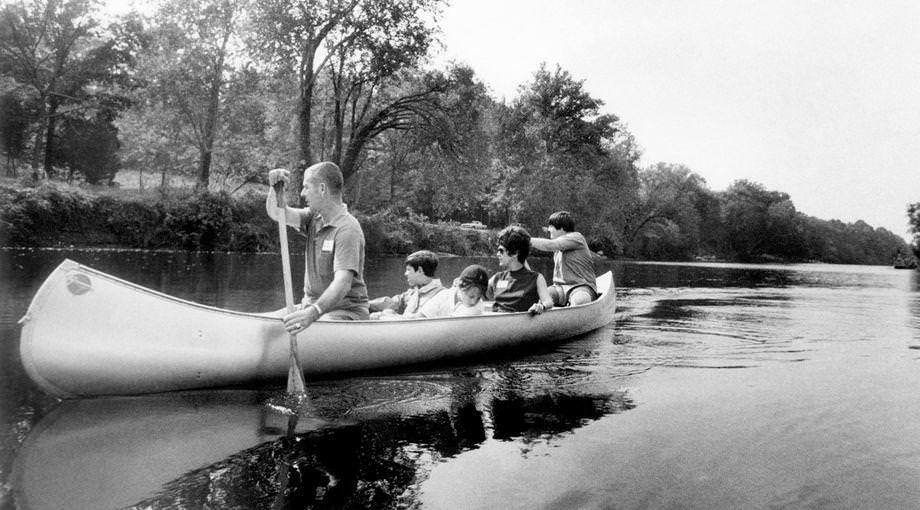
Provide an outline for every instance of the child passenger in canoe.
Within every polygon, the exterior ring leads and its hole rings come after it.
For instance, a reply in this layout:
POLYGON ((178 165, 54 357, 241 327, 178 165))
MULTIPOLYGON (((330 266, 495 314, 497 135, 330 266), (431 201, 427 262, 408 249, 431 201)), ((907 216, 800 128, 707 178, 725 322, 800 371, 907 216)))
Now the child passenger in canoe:
POLYGON ((460 276, 456 279, 452 288, 440 293, 421 311, 423 316, 427 318, 451 316, 460 316, 481 315, 484 311, 483 298, 486 292, 488 284, 488 273, 484 267, 477 265, 470 265, 463 270, 460 276))
POLYGON ((536 237, 531 239, 531 246, 536 250, 554 252, 553 284, 549 288, 549 292, 556 306, 578 305, 591 302, 597 298, 596 282, 593 264, 593 256, 583 235, 575 230, 575 223, 572 214, 567 211, 558 211, 549 216, 548 225, 545 229, 549 234, 549 239, 536 237))
POLYGON ((489 282, 486 298, 494 299, 493 312, 518 312, 527 311, 537 314, 553 307, 553 301, 549 293, 544 276, 524 266, 531 247, 531 236, 524 228, 516 226, 510 226, 499 232, 497 253, 499 265, 506 270, 494 274, 489 282))
POLYGON ((471 265, 464 269, 451 288, 442 290, 428 300, 413 313, 398 314, 390 312, 371 316, 381 320, 394 320, 416 318, 430 318, 456 316, 481 315, 484 311, 484 305, 482 301, 488 284, 488 273, 484 268, 478 265, 471 265))
POLYGON ((421 250, 410 254, 405 261, 405 274, 409 289, 403 293, 390 297, 375 298, 369 302, 370 314, 370 319, 393 319, 416 318, 421 316, 420 311, 436 296, 446 290, 440 280, 434 277, 439 263, 436 253, 426 250, 421 250))

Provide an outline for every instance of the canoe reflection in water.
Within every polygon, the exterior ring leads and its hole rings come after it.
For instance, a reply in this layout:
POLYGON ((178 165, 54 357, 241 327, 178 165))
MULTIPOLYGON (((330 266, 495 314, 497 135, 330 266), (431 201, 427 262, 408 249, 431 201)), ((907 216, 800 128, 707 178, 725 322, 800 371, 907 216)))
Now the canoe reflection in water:
MULTIPOLYGON (((490 396, 465 378, 463 383, 449 382, 449 391, 433 398, 389 400, 385 405, 349 403, 344 413, 335 400, 320 394, 310 415, 286 416, 268 410, 264 404, 270 395, 259 391, 234 391, 176 394, 164 396, 67 401, 41 420, 23 444, 14 466, 15 494, 20 508, 326 508, 356 507, 393 508, 415 502, 417 489, 437 462, 482 445, 485 441, 550 441, 604 415, 631 409, 633 404, 624 392, 602 395, 543 394, 490 396)), ((411 387, 412 381, 400 380, 398 384, 411 387)))

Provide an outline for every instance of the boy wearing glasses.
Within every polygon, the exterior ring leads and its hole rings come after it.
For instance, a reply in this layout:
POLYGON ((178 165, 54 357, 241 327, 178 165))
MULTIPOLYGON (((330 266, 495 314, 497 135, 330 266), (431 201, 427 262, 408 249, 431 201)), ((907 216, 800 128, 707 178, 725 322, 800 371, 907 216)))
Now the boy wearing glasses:
POLYGON ((493 312, 520 312, 527 311, 536 315, 553 307, 553 301, 549 293, 545 278, 540 274, 525 267, 525 262, 530 250, 531 238, 527 230, 517 226, 509 226, 498 233, 499 246, 497 252, 499 264, 504 270, 497 273, 490 278, 486 298, 494 299, 493 312))

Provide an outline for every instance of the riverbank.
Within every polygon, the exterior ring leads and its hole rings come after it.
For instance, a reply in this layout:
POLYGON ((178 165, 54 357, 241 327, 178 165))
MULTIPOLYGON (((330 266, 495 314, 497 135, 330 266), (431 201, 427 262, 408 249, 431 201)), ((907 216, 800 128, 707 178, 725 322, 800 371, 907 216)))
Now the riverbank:
MULTIPOLYGON (((264 212, 265 190, 263 186, 251 186, 233 191, 198 191, 188 187, 126 188, 73 186, 57 181, 46 182, 36 187, 8 178, 0 178, 0 248, 103 248, 261 253, 278 251, 277 228, 264 212)), ((462 256, 490 256, 495 245, 497 229, 464 228, 457 221, 433 221, 410 210, 385 209, 371 212, 355 207, 352 212, 362 224, 366 239, 366 253, 374 255, 404 255, 420 249, 462 256)), ((813 238, 809 250, 823 255, 800 259, 787 259, 766 252, 744 256, 727 246, 697 256, 695 260, 758 263, 790 263, 810 261, 830 263, 887 265, 891 263, 886 253, 907 253, 909 248, 901 239, 883 230, 861 229, 858 236, 840 232, 825 238, 820 236, 813 238)), ((681 261, 663 254, 640 256, 649 240, 643 237, 633 245, 620 246, 608 253, 616 259, 630 259, 681 261)), ((304 237, 294 234, 289 237, 292 251, 303 250, 304 237)), ((604 244, 585 232, 593 249, 600 249, 604 244)))
MULTIPOLYGON (((265 192, 250 190, 237 194, 179 189, 128 191, 91 190, 50 182, 34 188, 0 185, 0 246, 30 248, 46 247, 113 248, 164 250, 255 252, 278 251, 277 228, 264 212, 265 192)), ((489 253, 495 237, 494 231, 465 229, 458 224, 431 222, 421 216, 385 210, 370 214, 360 211, 352 211, 364 228, 367 252, 371 254, 403 254, 422 249, 459 255, 481 255, 489 253)), ((303 248, 303 236, 293 235, 290 240, 293 249, 303 248)))

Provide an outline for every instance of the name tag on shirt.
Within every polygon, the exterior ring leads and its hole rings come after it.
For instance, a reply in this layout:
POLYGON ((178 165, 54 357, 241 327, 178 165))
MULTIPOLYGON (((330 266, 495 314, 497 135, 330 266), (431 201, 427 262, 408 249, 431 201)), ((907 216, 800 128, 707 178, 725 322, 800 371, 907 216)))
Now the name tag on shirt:
POLYGON ((327 239, 323 241, 322 248, 321 248, 323 252, 331 252, 333 249, 334 244, 334 240, 332 239, 327 239))
POLYGON ((508 285, 508 281, 506 280, 498 280, 496 283, 496 289, 500 290, 504 290, 507 289, 508 285))

